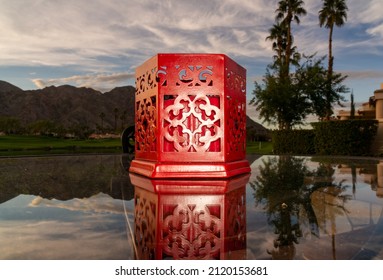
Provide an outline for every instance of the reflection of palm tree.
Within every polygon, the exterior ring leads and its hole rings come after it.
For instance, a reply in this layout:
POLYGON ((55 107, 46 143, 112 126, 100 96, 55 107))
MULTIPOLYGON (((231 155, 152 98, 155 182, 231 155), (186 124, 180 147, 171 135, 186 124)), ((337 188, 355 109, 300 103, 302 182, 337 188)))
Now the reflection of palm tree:
POLYGON ((355 199, 356 191, 356 181, 357 175, 356 171, 356 167, 353 163, 353 165, 351 165, 352 182, 352 191, 354 199, 355 199))
POLYGON ((322 211, 318 212, 317 219, 321 228, 327 233, 326 222, 329 220, 331 224, 330 232, 332 243, 332 255, 333 259, 336 259, 335 237, 337 232, 336 225, 336 217, 341 216, 347 211, 344 206, 347 200, 351 199, 351 195, 342 195, 348 186, 343 186, 344 180, 342 180, 338 183, 334 182, 335 178, 334 176, 335 170, 330 164, 321 163, 313 174, 314 181, 313 186, 315 193, 312 198, 312 202, 318 209, 322 209, 322 211))
POLYGON ((295 254, 295 248, 294 244, 298 243, 298 238, 302 237, 302 232, 300 228, 300 208, 303 207, 314 229, 317 222, 311 204, 304 202, 310 197, 311 191, 307 187, 306 178, 309 174, 309 171, 303 162, 304 160, 300 158, 288 157, 281 157, 279 158, 271 158, 269 162, 264 162, 264 166, 260 168, 260 176, 257 177, 257 181, 251 185, 255 191, 254 195, 257 204, 260 203, 265 204, 265 208, 268 216, 269 223, 273 225, 278 236, 274 242, 275 250, 268 252, 275 258, 292 259, 295 254))
MULTIPOLYGON (((329 165, 320 165, 316 171, 310 171, 305 164, 305 160, 302 158, 284 156, 277 158, 272 158, 268 161, 263 161, 264 165, 260 169, 260 174, 257 178, 257 180, 250 185, 254 190, 254 196, 256 203, 265 205, 269 223, 274 226, 275 232, 278 236, 274 242, 275 249, 269 252, 273 258, 294 258, 295 252, 295 244, 297 244, 302 236, 301 224, 306 217, 310 227, 311 234, 315 236, 319 236, 318 218, 313 206, 312 198, 313 194, 319 191, 331 196, 334 201, 327 200, 322 202, 331 204, 339 201, 339 199, 344 202, 349 197, 341 195, 345 188, 340 181, 338 185, 333 182, 334 169, 329 165)), ((344 213, 344 204, 341 204, 339 208, 334 209, 328 216, 335 227, 335 217, 340 214, 344 213)), ((333 230, 335 235, 336 229, 333 230)))

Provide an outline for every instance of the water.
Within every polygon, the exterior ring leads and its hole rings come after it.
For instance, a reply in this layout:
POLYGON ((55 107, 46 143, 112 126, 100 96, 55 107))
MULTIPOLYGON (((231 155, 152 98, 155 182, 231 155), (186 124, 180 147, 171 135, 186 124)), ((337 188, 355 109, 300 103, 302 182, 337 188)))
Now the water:
POLYGON ((252 173, 229 180, 199 181, 150 180, 127 172, 131 156, 113 155, 83 155, 73 156, 10 158, 0 158, 0 259, 34 259, 38 260, 55 259, 97 259, 101 260, 112 259, 269 259, 383 259, 383 162, 377 160, 342 158, 320 158, 277 156, 249 157, 252 173))

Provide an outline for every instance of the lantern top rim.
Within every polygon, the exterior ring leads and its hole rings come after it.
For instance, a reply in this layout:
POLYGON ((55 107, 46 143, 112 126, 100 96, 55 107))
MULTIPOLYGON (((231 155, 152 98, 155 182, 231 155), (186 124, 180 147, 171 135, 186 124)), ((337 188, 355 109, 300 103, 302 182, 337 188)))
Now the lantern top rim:
POLYGON ((151 57, 159 57, 164 56, 162 57, 181 56, 186 56, 194 57, 192 56, 199 57, 224 57, 229 58, 231 59, 229 55, 222 53, 205 53, 195 52, 197 53, 190 52, 172 53, 162 52, 160 53, 155 54, 151 57))

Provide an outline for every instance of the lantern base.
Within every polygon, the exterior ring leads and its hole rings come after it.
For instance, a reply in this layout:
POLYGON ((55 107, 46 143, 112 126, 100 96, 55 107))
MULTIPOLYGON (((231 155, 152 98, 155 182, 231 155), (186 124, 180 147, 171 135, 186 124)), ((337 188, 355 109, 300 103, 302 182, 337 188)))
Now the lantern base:
POLYGON ((250 173, 251 169, 247 160, 241 160, 232 162, 220 163, 170 163, 147 161, 134 159, 131 163, 129 170, 130 172, 142 175, 151 178, 173 178, 171 179, 186 178, 190 179, 199 178, 228 178, 242 174, 250 173))
POLYGON ((201 195, 223 195, 245 186, 248 182, 250 177, 249 173, 244 174, 230 178, 217 179, 203 178, 192 180, 183 178, 178 180, 170 179, 163 179, 159 178, 155 179, 146 177, 135 173, 130 173, 129 176, 131 182, 134 186, 156 194, 175 195, 192 195, 196 194, 201 195))

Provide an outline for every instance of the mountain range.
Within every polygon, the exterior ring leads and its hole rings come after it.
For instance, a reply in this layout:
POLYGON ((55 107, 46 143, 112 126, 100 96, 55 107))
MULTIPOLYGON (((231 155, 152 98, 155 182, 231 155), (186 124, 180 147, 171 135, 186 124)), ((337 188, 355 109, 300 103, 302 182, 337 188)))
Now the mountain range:
MULTIPOLYGON (((118 129, 134 125, 135 88, 132 86, 117 87, 108 92, 103 93, 92 88, 76 87, 68 85, 57 86, 50 86, 42 89, 30 90, 23 90, 5 81, 0 81, 0 117, 11 117, 19 119, 22 124, 26 125, 39 120, 49 120, 67 127, 79 124, 94 129, 101 126, 104 128, 114 129, 116 125, 118 129)), ((267 134, 267 129, 247 116, 246 125, 248 129, 248 134, 258 134, 263 135, 267 134)))
POLYGON ((117 118, 118 128, 121 126, 121 122, 124 121, 123 126, 126 127, 134 124, 134 108, 135 88, 131 86, 117 87, 108 92, 102 93, 94 89, 81 87, 81 88, 68 85, 58 86, 59 87, 51 86, 41 89, 33 90, 23 90, 5 81, 0 81, 0 117, 14 117, 19 119, 24 125, 39 120, 50 120, 65 126, 69 126, 78 124, 85 125, 93 129, 101 125, 106 128, 114 128, 117 118))

